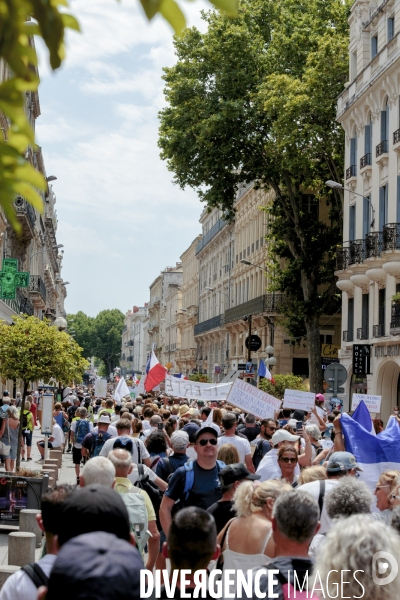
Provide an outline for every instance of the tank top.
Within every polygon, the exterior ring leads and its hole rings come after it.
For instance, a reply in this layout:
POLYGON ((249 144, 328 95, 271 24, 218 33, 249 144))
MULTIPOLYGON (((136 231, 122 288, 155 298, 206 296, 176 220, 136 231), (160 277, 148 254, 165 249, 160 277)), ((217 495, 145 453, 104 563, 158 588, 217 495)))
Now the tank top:
POLYGON ((54 416, 54 420, 55 419, 57 424, 62 428, 63 426, 63 422, 64 418, 61 410, 60 413, 58 415, 54 416))
MULTIPOLYGON (((230 569, 243 571, 245 573, 250 569, 267 565, 272 559, 263 553, 272 535, 272 526, 267 533, 259 553, 255 554, 246 554, 233 551, 229 547, 229 527, 226 536, 225 545, 225 549, 223 552, 223 569, 225 570, 230 569)), ((235 590, 236 588, 236 577, 232 578, 229 578, 235 581, 235 585, 230 585, 230 591, 235 590)))

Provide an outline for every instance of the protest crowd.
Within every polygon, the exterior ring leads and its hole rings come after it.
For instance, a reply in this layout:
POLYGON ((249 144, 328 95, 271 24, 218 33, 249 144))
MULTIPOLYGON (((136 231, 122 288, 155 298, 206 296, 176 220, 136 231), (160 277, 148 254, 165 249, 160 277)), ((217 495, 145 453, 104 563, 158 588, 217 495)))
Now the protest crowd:
MULTIPOLYGON (((400 422, 396 411, 385 426, 371 417, 363 404, 351 416, 325 407, 324 396, 317 394, 311 411, 279 409, 271 417, 261 419, 224 400, 211 401, 172 397, 159 391, 114 399, 111 388, 105 399, 96 398, 92 389, 78 386, 55 407, 54 428, 49 447, 63 447, 65 457, 70 456, 75 467, 76 485, 57 484, 42 497, 39 524, 43 532, 43 552, 40 561, 22 568, 7 579, 0 592, 0 600, 69 599, 125 600, 147 598, 191 597, 199 580, 195 573, 207 572, 202 598, 356 598, 396 600, 400 599, 400 580, 396 559, 400 559, 400 422), (239 593, 240 572, 250 573, 249 585, 239 593), (384 567, 375 557, 384 552, 384 567), (152 578, 159 583, 153 589, 152 578)), ((29 462, 33 427, 40 417, 28 402, 24 408, 27 414, 23 459, 29 462)), ((9 402, 5 394, 1 410, 8 410, 9 402)), ((43 456, 43 443, 37 443, 43 456)))

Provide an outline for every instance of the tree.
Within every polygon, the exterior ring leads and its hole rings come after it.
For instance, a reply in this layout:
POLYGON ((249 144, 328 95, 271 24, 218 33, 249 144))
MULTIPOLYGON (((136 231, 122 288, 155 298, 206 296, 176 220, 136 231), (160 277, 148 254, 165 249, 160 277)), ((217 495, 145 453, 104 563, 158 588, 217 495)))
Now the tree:
MULTIPOLYGON (((7 217, 17 231, 21 229, 15 215, 14 200, 19 194, 41 212, 43 208, 39 191, 45 192, 47 184, 42 174, 33 167, 25 158, 28 148, 34 144, 34 132, 29 123, 25 110, 25 99, 28 92, 36 91, 40 83, 37 68, 37 58, 33 42, 33 36, 38 36, 42 38, 49 52, 50 67, 55 70, 60 67, 65 54, 64 42, 65 30, 69 28, 79 31, 79 24, 73 15, 63 12, 68 0, 0 0, 0 58, 10 73, 10 78, 0 84, 0 120, 3 130, 3 137, 0 141, 0 205, 4 210, 7 217)), ((175 0, 139 0, 149 21, 158 13, 171 25, 176 34, 180 34, 185 26, 185 18, 180 7, 175 0)), ((236 14, 236 0, 210 0, 211 4, 230 15, 236 14)))
POLYGON ((260 381, 259 388, 262 390, 279 399, 283 399, 285 390, 286 389, 305 391, 307 391, 300 376, 296 376, 292 374, 278 374, 274 376, 275 385, 265 377, 260 381))
POLYGON ((94 337, 93 332, 94 322, 94 318, 87 315, 82 311, 79 311, 75 314, 67 314, 67 320, 74 332, 75 340, 80 347, 82 347, 84 356, 88 359, 94 355, 93 347, 94 349, 94 337))
MULTIPOLYGON (((29 383, 41 380, 45 383, 54 380, 66 385, 75 379, 81 380, 84 371, 88 365, 87 361, 82 357, 82 350, 69 334, 60 332, 57 328, 49 325, 48 321, 39 319, 35 317, 15 316, 12 325, 0 320, 0 371, 3 377, 10 379, 20 379, 23 383, 22 397, 25 399, 29 383)), ((18 470, 20 463, 20 454, 23 410, 21 409, 16 467, 18 470)))
POLYGON ((119 309, 102 310, 95 318, 93 322, 93 354, 104 362, 108 371, 109 375, 119 363, 121 352, 121 337, 125 318, 123 313, 119 309))
POLYGON ((338 309, 333 263, 336 246, 341 239, 342 209, 340 196, 333 192, 327 193, 324 183, 327 179, 340 180, 343 168, 344 135, 335 120, 336 100, 347 77, 348 13, 350 0, 280 0, 242 0, 235 21, 213 13, 202 16, 208 22, 208 31, 202 35, 195 27, 186 31, 182 38, 175 40, 178 63, 165 71, 167 107, 160 112, 160 139, 161 155, 175 175, 174 180, 182 188, 189 186, 197 190, 200 198, 210 206, 219 206, 228 218, 233 216, 235 196, 239 184, 245 182, 274 191, 275 198, 270 207, 270 253, 276 268, 271 267, 275 289, 285 292, 287 298, 282 309, 290 335, 307 338, 311 389, 322 390, 322 377, 319 330, 319 318, 324 313, 338 309), (316 211, 327 206, 323 220, 318 218, 316 211))

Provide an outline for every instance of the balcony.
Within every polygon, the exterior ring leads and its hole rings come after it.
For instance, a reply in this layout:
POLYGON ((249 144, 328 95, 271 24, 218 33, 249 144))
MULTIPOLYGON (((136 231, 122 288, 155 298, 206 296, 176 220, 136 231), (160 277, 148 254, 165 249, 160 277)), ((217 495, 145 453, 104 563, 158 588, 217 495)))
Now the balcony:
POLYGON ((400 304, 394 303, 392 305, 391 315, 390 330, 390 335, 399 335, 400 333, 400 304))
POLYGON ((400 250, 400 223, 393 223, 384 225, 383 230, 383 250, 386 251, 390 250, 392 251, 396 250, 400 250))
POLYGON ((366 245, 364 239, 360 239, 349 242, 350 256, 350 265, 362 263, 365 259, 366 255, 366 245))
POLYGON ((194 334, 195 336, 206 332, 224 325, 224 316, 225 315, 221 314, 217 316, 202 322, 195 325, 194 330, 194 334))
POLYGON ((225 311, 225 323, 228 323, 242 319, 244 316, 260 314, 265 313, 263 312, 280 314, 282 305, 285 299, 285 294, 279 293, 270 293, 256 298, 247 302, 240 304, 225 311))
POLYGON ((46 309, 46 287, 43 281, 39 275, 31 275, 30 279, 29 292, 30 297, 35 308, 42 310, 46 309))
POLYGON ((34 316, 34 310, 33 306, 28 297, 26 297, 20 289, 16 289, 16 299, 6 299, 0 300, 5 304, 13 311, 17 314, 26 314, 29 316, 34 316))
POLYGON ((360 171, 366 167, 372 165, 372 154, 370 153, 366 153, 360 160, 360 171))
POLYGON ((375 338, 384 337, 385 335, 385 328, 384 324, 373 325, 373 337, 375 338))
POLYGON ((376 147, 376 162, 381 166, 387 165, 388 163, 388 140, 382 140, 376 147))
POLYGON ((360 340, 366 340, 369 338, 368 331, 368 327, 360 327, 362 328, 357 328, 357 339, 360 340))
POLYGON ((229 223, 223 219, 219 219, 214 225, 203 237, 197 244, 195 253, 196 255, 215 237, 219 231, 220 231, 229 223))
POLYGON ((374 232, 366 235, 365 242, 365 257, 368 258, 378 257, 381 256, 383 245, 383 232, 374 232))
POLYGON ((356 165, 351 165, 350 167, 346 169, 346 181, 347 181, 353 177, 356 177, 356 172, 357 168, 356 165))
POLYGON ((347 270, 349 266, 350 262, 350 249, 339 246, 338 245, 336 252, 336 270, 338 271, 347 270))
POLYGON ((36 214, 34 208, 24 199, 19 195, 14 202, 14 206, 16 213, 17 218, 20 224, 22 229, 21 233, 23 239, 27 240, 31 240, 34 236, 35 225, 36 221, 36 214))
POLYGON ((400 128, 393 133, 393 149, 397 152, 395 153, 400 154, 400 128))
POLYGON ((353 332, 348 330, 347 331, 343 331, 343 341, 346 342, 352 342, 353 340, 353 332))

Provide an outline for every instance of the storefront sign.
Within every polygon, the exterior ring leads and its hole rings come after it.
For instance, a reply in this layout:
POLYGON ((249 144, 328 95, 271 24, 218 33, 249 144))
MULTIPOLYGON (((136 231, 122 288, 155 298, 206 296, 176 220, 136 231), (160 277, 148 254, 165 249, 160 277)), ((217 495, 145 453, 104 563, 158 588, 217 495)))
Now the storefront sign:
POLYGON ((378 346, 374 346, 375 354, 375 358, 381 358, 395 356, 399 356, 400 354, 400 344, 391 344, 393 345, 378 346))
POLYGON ((361 344, 353 344, 353 374, 358 375, 370 374, 370 363, 371 345, 361 344))
POLYGON ((338 358, 338 352, 340 348, 340 346, 331 344, 322 344, 321 349, 321 357, 324 358, 338 358))

